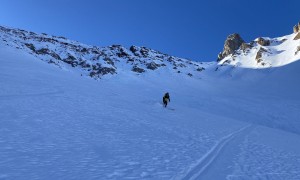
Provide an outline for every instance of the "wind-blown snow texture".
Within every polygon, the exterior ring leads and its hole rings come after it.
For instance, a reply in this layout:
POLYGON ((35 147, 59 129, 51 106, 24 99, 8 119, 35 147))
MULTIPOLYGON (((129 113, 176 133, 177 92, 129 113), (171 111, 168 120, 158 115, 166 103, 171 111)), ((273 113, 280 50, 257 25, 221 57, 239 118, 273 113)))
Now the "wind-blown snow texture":
POLYGON ((15 36, 23 31, 12 29, 2 28, 0 47, 0 179, 218 179, 283 179, 296 180, 300 179, 300 79, 300 53, 296 53, 300 40, 293 40, 293 35, 273 39, 271 46, 265 47, 268 52, 264 52, 262 58, 266 64, 258 64, 253 55, 261 45, 254 44, 247 54, 235 54, 235 60, 224 62, 234 57, 227 57, 219 63, 199 63, 165 55, 158 57, 162 54, 147 48, 134 47, 137 51, 133 49, 129 50, 120 46, 102 48, 92 47, 62 38, 53 38, 69 44, 65 46, 58 42, 50 43, 38 38, 47 36, 24 32, 25 36, 15 36), (75 53, 73 45, 88 49, 93 48, 98 51, 100 58, 93 61, 95 54, 82 52, 75 53), (161 97, 167 90, 170 94, 172 100, 166 109, 161 106, 161 97), (148 55, 134 55, 140 53, 142 49, 148 49, 148 55), (161 65, 152 70, 150 65, 151 61, 161 65), (118 57, 123 48, 129 55, 118 57), (146 72, 131 71, 137 66, 146 72), (68 60, 70 54, 75 57, 68 60), (129 59, 134 58, 133 64, 129 59), (34 36, 27 37, 28 33, 34 36), (100 63, 94 68, 95 63, 100 63))

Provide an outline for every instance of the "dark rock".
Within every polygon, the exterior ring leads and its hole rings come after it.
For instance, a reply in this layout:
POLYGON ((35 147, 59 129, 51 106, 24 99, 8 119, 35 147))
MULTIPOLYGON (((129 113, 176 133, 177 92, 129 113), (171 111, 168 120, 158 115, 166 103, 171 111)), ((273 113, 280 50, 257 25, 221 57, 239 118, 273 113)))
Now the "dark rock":
POLYGON ((90 76, 93 77, 100 77, 107 74, 116 74, 116 69, 109 67, 102 67, 100 63, 95 63, 97 64, 92 65, 92 71, 90 72, 90 76))
POLYGON ((43 49, 40 49, 36 51, 35 50, 36 54, 43 54, 41 55, 49 54, 49 49, 45 48, 41 48, 43 49))
POLYGON ((98 70, 98 66, 94 64, 92 66, 92 70, 98 70))
POLYGON ((34 45, 30 43, 31 44, 25 43, 26 46, 34 52, 36 51, 34 50, 36 50, 34 45))
POLYGON ((140 48, 136 46, 132 46, 131 45, 130 50, 135 56, 140 57, 140 52, 139 54, 140 48))
POLYGON ((61 57, 57 54, 55 52, 51 51, 49 54, 49 55, 58 60, 61 60, 61 57))
POLYGON ((130 58, 127 60, 127 63, 133 63, 134 61, 134 59, 130 58))
POLYGON ((121 58, 123 57, 127 57, 130 55, 128 54, 127 54, 123 48, 120 48, 120 52, 117 53, 117 56, 121 58))
POLYGON ((100 54, 101 53, 96 50, 92 50, 92 53, 96 54, 100 54))
POLYGON ((140 53, 144 56, 142 57, 147 57, 149 52, 149 50, 147 48, 143 47, 140 49, 140 53))
POLYGON ((179 63, 177 66, 184 68, 186 67, 186 65, 182 63, 179 63))
POLYGON ((92 66, 86 62, 87 61, 81 60, 80 61, 79 65, 83 68, 89 68, 92 66))
POLYGON ((69 54, 67 59, 74 60, 75 60, 77 59, 73 56, 69 54))
POLYGON ((261 63, 263 60, 262 59, 258 59, 257 62, 257 63, 261 63))
POLYGON ((252 44, 242 43, 240 47, 240 49, 244 51, 244 52, 248 49, 250 49, 254 46, 250 45, 252 44))
POLYGON ((113 68, 105 67, 101 67, 99 68, 97 73, 102 75, 111 74, 115 74, 116 72, 117 71, 113 68))
POLYGON ((58 60, 61 60, 61 57, 53 51, 50 50, 46 48, 42 48, 42 49, 35 51, 33 51, 37 54, 45 55, 49 55, 58 60))
POLYGON ((138 51, 138 48, 135 46, 131 46, 130 49, 130 51, 134 53, 138 51))
POLYGON ((186 74, 191 77, 194 76, 190 73, 186 74))
POLYGON ((200 72, 206 69, 203 67, 198 67, 196 70, 200 72))
POLYGON ((183 60, 181 59, 177 59, 178 62, 183 62, 183 60))
POLYGON ((88 52, 87 48, 83 48, 82 47, 81 52, 84 53, 88 52))
POLYGON ((133 66, 132 71, 134 72, 141 73, 145 72, 145 70, 136 66, 133 66))
POLYGON ((219 53, 218 57, 218 61, 222 60, 223 59, 227 56, 234 53, 237 49, 239 49, 242 44, 243 42, 244 44, 244 40, 240 37, 240 35, 236 33, 229 35, 226 40, 224 46, 223 52, 219 53))
POLYGON ((262 59, 262 54, 265 52, 267 52, 267 50, 261 47, 257 53, 256 57, 255 58, 257 62, 258 63, 262 61, 262 60, 261 57, 262 59))
POLYGON ((104 60, 106 63, 111 65, 114 66, 114 64, 113 59, 112 61, 109 57, 105 57, 104 60))
POLYGON ((30 35, 32 36, 36 36, 37 34, 33 32, 29 32, 30 35))
POLYGON ((57 63, 51 59, 51 60, 48 61, 49 64, 53 64, 57 65, 57 63))
POLYGON ((76 58, 75 57, 69 54, 68 57, 68 58, 63 59, 64 62, 68 64, 72 65, 72 67, 76 67, 78 64, 78 62, 74 60, 76 60, 76 58))
POLYGON ((115 44, 110 47, 115 48, 121 48, 123 46, 119 45, 117 45, 115 44))
POLYGON ((58 38, 63 39, 67 40, 66 39, 66 38, 62 36, 58 36, 58 38))
POLYGON ((97 73, 93 71, 92 72, 91 71, 89 75, 90 77, 94 77, 98 74, 97 73))
POLYGON ((153 62, 146 64, 147 69, 155 70, 156 69, 159 67, 160 67, 160 65, 153 62))
POLYGON ((262 46, 269 46, 270 44, 270 40, 265 39, 260 37, 260 38, 257 39, 257 43, 261 45, 262 46))
POLYGON ((170 56, 167 60, 169 62, 174 62, 174 57, 170 56))

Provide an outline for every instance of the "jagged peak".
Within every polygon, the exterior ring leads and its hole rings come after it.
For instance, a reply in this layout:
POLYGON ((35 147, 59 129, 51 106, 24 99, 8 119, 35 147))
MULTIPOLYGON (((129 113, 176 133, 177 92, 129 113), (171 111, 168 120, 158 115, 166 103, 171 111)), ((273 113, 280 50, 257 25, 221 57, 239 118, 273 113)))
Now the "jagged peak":
POLYGON ((218 57, 218 61, 222 60, 223 59, 227 56, 234 53, 234 51, 235 51, 240 48, 240 47, 244 42, 244 41, 238 33, 232 33, 234 34, 230 34, 226 39, 224 45, 223 51, 219 53, 218 57))

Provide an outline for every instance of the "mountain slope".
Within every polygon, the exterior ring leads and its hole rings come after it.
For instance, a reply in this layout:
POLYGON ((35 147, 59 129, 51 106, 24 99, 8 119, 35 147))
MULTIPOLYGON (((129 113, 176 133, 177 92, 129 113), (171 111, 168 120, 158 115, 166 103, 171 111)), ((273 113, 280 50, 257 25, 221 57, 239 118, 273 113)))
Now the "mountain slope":
POLYGON ((107 47, 99 47, 87 45, 75 41, 69 40, 63 37, 52 36, 45 34, 36 34, 36 33, 23 30, 4 27, 0 27, 0 37, 4 43, 8 46, 23 50, 46 62, 53 64, 61 68, 73 71, 76 70, 79 74, 92 77, 96 79, 102 78, 105 75, 113 75, 124 71, 129 73, 131 72, 140 74, 140 73, 153 71, 163 69, 171 73, 182 73, 186 75, 199 77, 201 71, 205 70, 206 63, 198 63, 185 59, 167 55, 157 51, 144 47, 132 46, 128 49, 120 45, 114 45, 107 47))
MULTIPOLYGON (((117 73, 108 78, 102 77, 101 82, 79 75, 83 70, 63 62, 59 67, 69 70, 65 71, 40 60, 45 55, 37 55, 24 46, 17 46, 18 41, 0 42, 0 50, 0 179, 231 179, 283 179, 296 180, 300 178, 300 126, 299 121, 300 113, 299 76, 300 60, 282 67, 258 69, 216 65, 216 63, 209 64, 200 74, 201 79, 174 71, 172 66, 167 65, 161 69, 152 70, 141 74, 131 73, 131 65, 127 70, 116 64, 117 73), (167 90, 170 94, 172 100, 166 109, 161 106, 161 97, 167 90), (215 71, 216 66, 219 70, 215 71)), ((190 72, 192 66, 185 69, 190 72)))

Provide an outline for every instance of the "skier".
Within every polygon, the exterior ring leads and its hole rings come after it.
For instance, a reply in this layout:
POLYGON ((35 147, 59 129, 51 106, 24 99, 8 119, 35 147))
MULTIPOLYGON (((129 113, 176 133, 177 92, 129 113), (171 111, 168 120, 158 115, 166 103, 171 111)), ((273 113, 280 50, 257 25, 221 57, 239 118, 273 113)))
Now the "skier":
POLYGON ((164 94, 166 95, 163 96, 163 101, 164 107, 167 107, 168 102, 170 102, 170 97, 168 92, 164 94))

